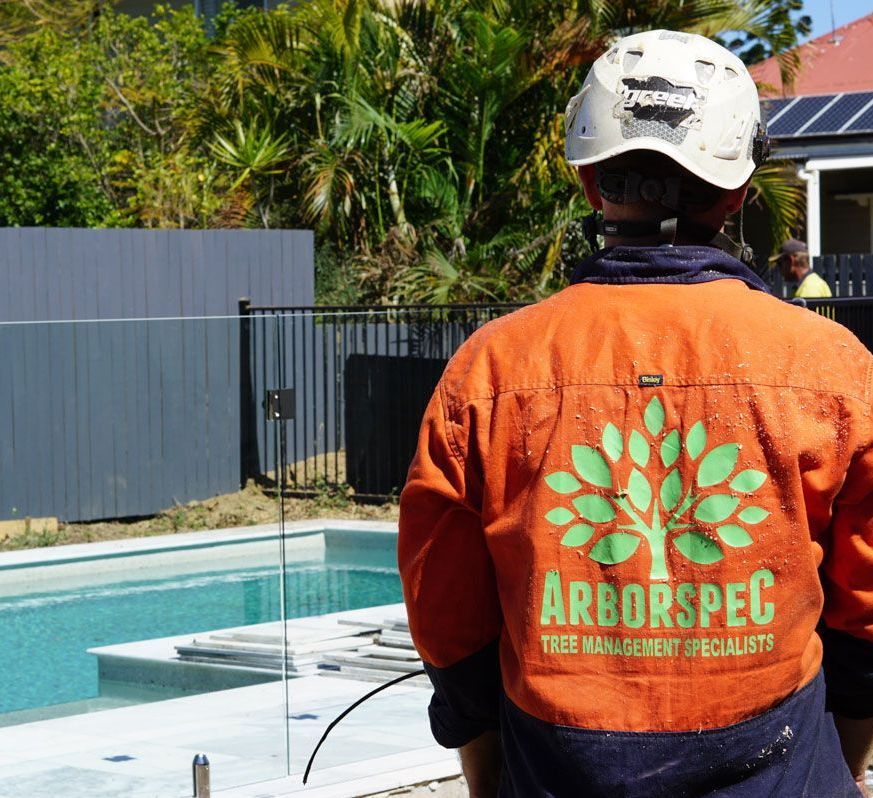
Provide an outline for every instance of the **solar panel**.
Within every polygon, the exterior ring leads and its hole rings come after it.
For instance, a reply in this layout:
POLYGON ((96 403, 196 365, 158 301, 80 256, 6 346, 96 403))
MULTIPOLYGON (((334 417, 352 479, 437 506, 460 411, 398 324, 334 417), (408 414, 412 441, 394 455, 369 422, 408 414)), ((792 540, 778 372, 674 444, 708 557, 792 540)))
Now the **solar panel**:
POLYGON ((847 122, 867 105, 873 98, 873 92, 859 92, 845 95, 829 108, 817 119, 801 131, 801 135, 829 133, 837 133, 843 126, 847 122))
POLYGON ((821 96, 801 97, 793 106, 789 108, 770 125, 768 131, 770 135, 775 137, 793 135, 817 113, 833 100, 835 95, 825 95, 821 96))
POLYGON ((775 99, 765 99, 761 101, 761 106, 762 118, 765 124, 774 117, 795 98, 777 98, 775 99))
POLYGON ((873 130, 873 107, 870 107, 855 120, 844 132, 850 132, 854 133, 869 130, 873 130))

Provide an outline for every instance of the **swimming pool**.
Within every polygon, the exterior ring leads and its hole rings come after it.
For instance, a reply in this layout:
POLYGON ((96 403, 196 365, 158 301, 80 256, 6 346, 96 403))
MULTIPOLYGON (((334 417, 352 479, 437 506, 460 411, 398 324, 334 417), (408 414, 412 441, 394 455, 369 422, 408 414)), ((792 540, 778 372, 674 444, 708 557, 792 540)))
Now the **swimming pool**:
MULTIPOLYGON (((83 701, 99 696, 97 659, 86 652, 88 648, 274 621, 281 619, 279 568, 275 565, 258 564, 262 557, 254 559, 255 565, 222 570, 215 568, 187 573, 178 568, 169 576, 151 574, 141 568, 126 577, 108 581, 105 575, 95 584, 79 584, 61 589, 38 589, 0 597, 0 672, 5 675, 0 687, 0 714, 83 701)), ((400 583, 393 562, 393 547, 382 544, 357 550, 348 544, 348 531, 319 556, 310 556, 287 563, 285 573, 286 618, 298 618, 401 601, 400 583)))

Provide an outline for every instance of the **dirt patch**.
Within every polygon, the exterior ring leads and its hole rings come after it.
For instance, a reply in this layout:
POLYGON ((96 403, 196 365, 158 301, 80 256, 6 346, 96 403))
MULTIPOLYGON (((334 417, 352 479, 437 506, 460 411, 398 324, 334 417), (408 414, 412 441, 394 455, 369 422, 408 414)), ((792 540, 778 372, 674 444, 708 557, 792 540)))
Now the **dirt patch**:
MULTIPOLYGON (((56 531, 31 529, 27 524, 22 532, 0 536, 0 551, 16 550, 70 544, 245 526, 275 522, 279 519, 279 502, 275 495, 262 489, 253 483, 249 483, 244 490, 169 508, 151 517, 134 520, 117 520, 61 525, 56 531)), ((398 516, 398 504, 394 502, 378 505, 359 504, 354 502, 346 491, 324 486, 313 499, 285 498, 285 518, 290 521, 322 517, 343 519, 396 520, 398 516)))

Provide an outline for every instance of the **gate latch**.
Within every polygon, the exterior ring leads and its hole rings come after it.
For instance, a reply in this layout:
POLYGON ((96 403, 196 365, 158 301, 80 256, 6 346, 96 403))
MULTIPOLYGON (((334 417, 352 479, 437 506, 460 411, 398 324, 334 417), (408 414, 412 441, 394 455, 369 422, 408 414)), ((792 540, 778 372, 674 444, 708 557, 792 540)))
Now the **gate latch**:
POLYGON ((295 419, 295 389, 290 388, 268 390, 266 394, 266 412, 268 421, 291 420, 295 419))

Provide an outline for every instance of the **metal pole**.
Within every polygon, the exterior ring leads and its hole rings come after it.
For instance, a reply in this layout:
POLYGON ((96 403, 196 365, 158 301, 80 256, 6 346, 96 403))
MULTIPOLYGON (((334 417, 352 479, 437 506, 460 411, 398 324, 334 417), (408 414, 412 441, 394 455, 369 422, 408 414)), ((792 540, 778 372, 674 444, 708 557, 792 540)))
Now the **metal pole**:
POLYGON ((210 768, 208 758, 203 754, 199 754, 194 757, 192 766, 193 774, 193 794, 194 798, 210 798, 210 768))
POLYGON ((250 310, 251 302, 248 297, 243 297, 238 300, 239 328, 240 433, 240 487, 245 487, 248 479, 257 477, 257 426, 254 401, 255 392, 252 375, 252 322, 250 310))

